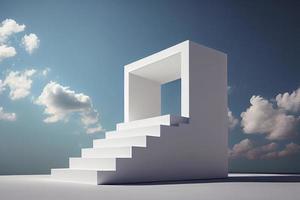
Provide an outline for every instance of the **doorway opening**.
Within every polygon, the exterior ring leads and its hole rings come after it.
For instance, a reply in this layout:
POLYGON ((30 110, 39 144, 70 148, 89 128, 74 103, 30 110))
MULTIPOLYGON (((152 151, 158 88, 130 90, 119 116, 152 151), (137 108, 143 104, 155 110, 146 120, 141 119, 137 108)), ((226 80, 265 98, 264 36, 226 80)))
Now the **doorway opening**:
POLYGON ((181 79, 177 79, 177 80, 172 81, 161 85, 161 115, 172 114, 170 115, 180 116, 181 114, 181 79))

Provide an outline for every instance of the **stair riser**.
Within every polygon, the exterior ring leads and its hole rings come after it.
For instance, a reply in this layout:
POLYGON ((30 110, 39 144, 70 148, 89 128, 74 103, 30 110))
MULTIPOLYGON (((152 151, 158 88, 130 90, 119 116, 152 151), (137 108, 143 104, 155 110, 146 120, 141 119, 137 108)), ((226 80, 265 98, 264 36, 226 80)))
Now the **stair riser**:
POLYGON ((142 147, 146 147, 146 137, 139 136, 139 137, 124 138, 118 139, 108 139, 94 140, 93 143, 93 147, 96 148, 113 147, 125 147, 125 146, 129 147, 133 146, 142 147))
POLYGON ((184 117, 173 116, 169 115, 163 115, 165 116, 160 116, 146 119, 133 121, 124 123, 121 123, 117 124, 117 130, 127 130, 136 128, 140 128, 148 126, 162 125, 169 126, 175 126, 181 123, 189 123, 189 119, 184 117))
POLYGON ((158 126, 154 126, 150 127, 140 128, 128 130, 118 131, 111 131, 106 133, 106 138, 120 138, 124 137, 139 136, 155 136, 159 137, 160 136, 160 132, 161 128, 159 124, 158 126))
POLYGON ((140 128, 148 126, 163 125, 170 126, 171 124, 171 120, 169 115, 164 116, 158 117, 157 117, 149 119, 141 120, 134 121, 126 123, 121 123, 117 124, 117 130, 127 130, 136 128, 140 128))
POLYGON ((90 149, 82 149, 82 153, 81 154, 83 158, 131 158, 132 156, 131 148, 129 147, 125 148, 104 148, 96 149, 98 148, 90 149))
POLYGON ((51 172, 51 178, 55 179, 54 180, 70 182, 75 182, 89 184, 97 185, 98 183, 98 173, 97 171, 87 170, 82 170, 64 169, 52 169, 51 172))
POLYGON ((109 159, 103 158, 105 159, 89 158, 70 158, 69 161, 69 165, 70 169, 80 169, 99 170, 103 170, 101 171, 110 170, 115 170, 116 168, 116 162, 114 158, 109 159))

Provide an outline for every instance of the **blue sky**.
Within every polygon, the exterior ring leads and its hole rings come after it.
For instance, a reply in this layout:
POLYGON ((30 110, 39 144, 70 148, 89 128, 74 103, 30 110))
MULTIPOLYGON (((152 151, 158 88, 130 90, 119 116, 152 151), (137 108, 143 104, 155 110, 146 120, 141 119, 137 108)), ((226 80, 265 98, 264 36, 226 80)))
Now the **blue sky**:
MULTIPOLYGON (((295 1, 149 1, 28 1, 0 0, 0 22, 10 18, 20 25, 25 25, 24 30, 11 34, 8 39, 0 44, 15 48, 16 55, 2 59, 0 63, 0 80, 4 82, 10 73, 19 71, 13 77, 24 77, 27 70, 27 80, 33 80, 28 94, 15 100, 10 94, 11 89, 8 80, 0 97, 0 106, 6 115, 0 122, 0 174, 47 173, 51 168, 67 166, 69 156, 79 156, 80 148, 90 146, 93 138, 103 137, 103 133, 86 134, 88 128, 114 129, 116 123, 123 121, 123 66, 127 64, 185 40, 190 40, 219 50, 228 54, 229 109, 238 121, 229 133, 230 163, 230 171, 300 172, 299 133, 299 107, 300 67, 299 52, 300 46, 299 11, 299 2, 295 1), (53 90, 60 91, 60 97, 68 96, 52 104, 47 99, 56 99, 53 90), (24 35, 30 36, 31 32, 38 37, 39 42, 35 39, 22 43, 24 35), (252 99, 252 108, 250 102, 251 97, 260 95, 263 99, 256 97, 252 99), (68 108, 60 106, 72 101, 68 108), (43 121, 52 116, 52 123, 43 121), (43 113, 48 105, 50 114, 43 113), (44 69, 50 69, 47 75, 43 75, 44 69), (35 69, 34 74, 28 75, 30 69, 35 69), (275 96, 286 93, 285 98, 275 96), (284 125, 276 127, 280 122, 284 125)), ((171 95, 180 95, 174 92, 180 83, 176 82, 166 86, 163 102, 167 102, 171 95)), ((177 111, 176 102, 172 102, 170 110, 177 111)))

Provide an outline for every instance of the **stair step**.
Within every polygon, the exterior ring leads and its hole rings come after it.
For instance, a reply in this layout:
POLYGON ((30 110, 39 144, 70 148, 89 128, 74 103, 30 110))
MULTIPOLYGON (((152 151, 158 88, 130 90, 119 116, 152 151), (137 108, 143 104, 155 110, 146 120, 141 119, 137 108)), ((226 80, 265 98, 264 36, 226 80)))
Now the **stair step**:
POLYGON ((106 132, 106 138, 118 138, 122 137, 139 136, 143 136, 147 135, 152 136, 160 136, 161 125, 154 125, 156 126, 151 126, 138 128, 132 129, 122 130, 118 130, 106 132))
POLYGON ((133 137, 115 138, 99 139, 93 140, 93 147, 95 148, 114 147, 120 147, 129 146, 129 147, 133 146, 142 147, 146 147, 146 142, 147 136, 131 136, 133 137))
POLYGON ((170 126, 177 125, 180 123, 188 123, 189 119, 189 118, 178 116, 168 115, 164 115, 162 116, 154 117, 150 118, 132 121, 131 122, 119 123, 117 125, 117 130, 124 130, 138 128, 150 126, 159 125, 163 125, 170 126))
POLYGON ((98 184, 98 177, 100 172, 96 170, 89 170, 75 169, 65 168, 61 168, 59 169, 51 169, 51 178, 55 179, 55 180, 71 182, 76 182, 90 184, 98 184))
POLYGON ((108 171, 115 170, 116 168, 116 159, 114 158, 70 158, 69 161, 69 167, 72 169, 86 169, 95 170, 108 171))
POLYGON ((131 158, 132 156, 132 147, 113 147, 111 148, 85 148, 81 150, 81 154, 83 158, 113 158, 111 157, 120 158, 131 158))

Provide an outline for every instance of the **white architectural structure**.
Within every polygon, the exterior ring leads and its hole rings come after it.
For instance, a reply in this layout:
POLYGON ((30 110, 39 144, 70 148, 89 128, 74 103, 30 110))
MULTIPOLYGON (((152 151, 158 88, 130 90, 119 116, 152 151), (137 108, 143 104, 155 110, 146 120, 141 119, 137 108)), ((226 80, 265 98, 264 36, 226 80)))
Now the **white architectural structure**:
POLYGON ((52 176, 56 179, 67 181, 100 184, 130 183, 139 182, 181 180, 218 178, 227 177, 228 170, 227 165, 227 123, 227 58, 226 54, 190 41, 186 41, 179 44, 125 66, 124 76, 124 123, 117 124, 116 130, 107 132, 105 139, 98 139, 93 141, 93 148, 82 149, 82 158, 70 158, 68 169, 51 169, 52 176), (181 79, 181 116, 161 115, 161 85, 177 79, 181 79))

